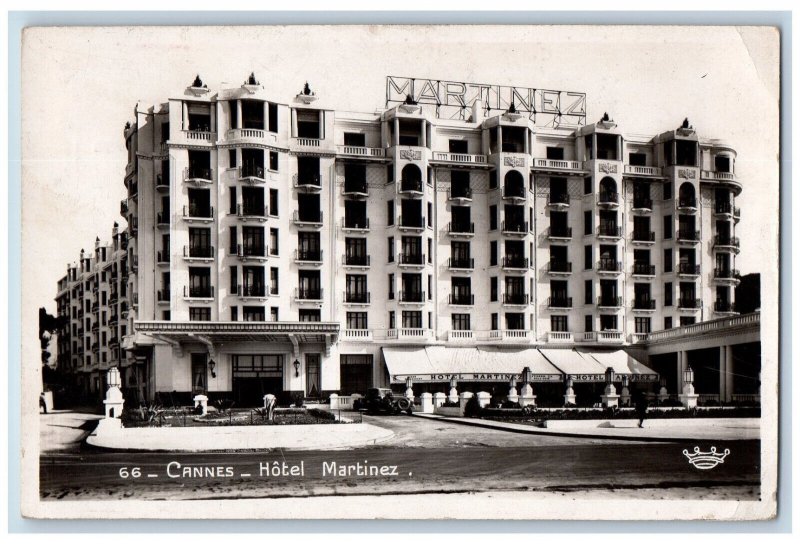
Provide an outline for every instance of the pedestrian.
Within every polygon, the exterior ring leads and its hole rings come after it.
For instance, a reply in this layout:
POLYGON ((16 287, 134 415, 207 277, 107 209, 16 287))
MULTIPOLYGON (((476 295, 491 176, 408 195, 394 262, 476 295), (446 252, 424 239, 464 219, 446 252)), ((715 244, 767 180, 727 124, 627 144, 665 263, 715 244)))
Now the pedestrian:
POLYGON ((638 427, 643 429, 643 424, 646 417, 649 405, 648 401, 646 397, 643 393, 638 393, 636 397, 635 403, 635 407, 636 413, 639 419, 638 427))

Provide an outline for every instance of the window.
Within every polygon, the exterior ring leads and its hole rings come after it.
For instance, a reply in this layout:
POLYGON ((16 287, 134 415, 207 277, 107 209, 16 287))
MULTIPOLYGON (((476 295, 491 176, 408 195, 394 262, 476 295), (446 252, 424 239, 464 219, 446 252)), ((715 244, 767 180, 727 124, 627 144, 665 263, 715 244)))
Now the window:
POLYGON ((237 153, 236 149, 230 149, 229 152, 229 164, 230 168, 235 168, 237 165, 237 153))
POLYGON ((586 245, 584 252, 584 270, 591 270, 593 267, 593 245, 586 245))
POLYGON ((229 253, 235 256, 238 252, 238 244, 237 227, 232 225, 229 229, 229 253))
POLYGON ((465 140, 458 140, 450 139, 448 143, 449 145, 449 152, 451 153, 468 154, 468 142, 465 140))
POLYGON ((685 326, 695 324, 696 320, 697 319, 693 316, 680 316, 680 326, 685 326))
POLYGON ((585 332, 592 332, 593 330, 593 316, 589 315, 585 316, 584 324, 584 328, 585 332))
POLYGON ((555 315, 551 317, 551 332, 568 332, 568 325, 567 316, 563 315, 555 315))
POLYGON ((274 228, 270 228, 270 255, 279 255, 279 233, 278 229, 274 228))
POLYGON ((388 277, 388 299, 393 301, 394 297, 394 274, 389 274, 388 277))
POLYGON ((189 317, 190 321, 211 321, 211 308, 195 307, 190 307, 189 312, 189 317))
POLYGON ((238 306, 231 306, 231 321, 238 321, 238 306))
POLYGON ((230 187, 229 191, 230 199, 230 204, 229 213, 233 215, 237 214, 237 192, 236 187, 230 187))
POLYGON ((592 304, 593 300, 593 287, 592 280, 585 280, 584 291, 585 296, 584 297, 584 304, 592 304))
POLYGON ((272 151, 269 154, 269 170, 277 172, 279 169, 279 157, 278 152, 272 151))
POLYGON ((269 212, 271 216, 278 216, 279 214, 278 193, 278 189, 270 189, 269 194, 269 212))
POLYGON ((498 281, 497 277, 490 277, 490 301, 494 302, 498 300, 498 281))
POLYGON ((669 273, 673 271, 673 253, 671 248, 665 248, 664 251, 664 272, 669 273))
POLYGON ((273 266, 270 270, 270 294, 275 295, 279 294, 279 269, 273 266))
POLYGON ((629 154, 629 164, 633 166, 646 166, 647 161, 647 157, 645 153, 633 152, 629 154))
POLYGON ((498 186, 498 175, 497 170, 491 170, 489 176, 489 189, 496 189, 498 186))
POLYGON ((428 227, 432 227, 432 218, 433 214, 432 209, 432 203, 428 202, 427 205, 427 225, 428 227))
POLYGON ((257 321, 265 321, 265 308, 258 306, 243 306, 243 320, 248 322, 257 321))
POLYGON ((396 327, 396 321, 395 312, 390 310, 389 315, 389 329, 395 329, 396 327))
POLYGON ((209 298, 213 297, 213 289, 210 283, 210 268, 204 267, 190 267, 189 270, 190 281, 189 288, 189 297, 194 298, 209 298))
POLYGON ((271 307, 270 310, 270 317, 271 321, 275 322, 279 321, 279 311, 278 307, 271 307))
POLYGON ((498 330, 499 328, 499 317, 497 313, 492 313, 491 316, 491 330, 498 330))
POLYGON ((320 310, 312 309, 299 309, 299 322, 317 322, 321 321, 321 314, 320 310))
POLYGON ((647 317, 635 317, 635 332, 639 334, 649 334, 651 331, 651 318, 647 317))
POLYGON ((422 319, 422 311, 402 311, 402 327, 405 328, 419 329, 423 328, 422 319))
POLYGON ((268 103, 268 132, 278 133, 278 105, 274 103, 268 103))
POLYGON ((368 329, 368 312, 346 312, 346 323, 347 329, 352 329, 361 330, 368 329))
POLYGON ((591 235, 593 231, 593 216, 592 211, 584 211, 584 235, 591 235))
POLYGON ((498 263, 498 241, 490 241, 490 266, 496 266, 498 263))
POLYGON ((394 237, 388 237, 387 242, 388 263, 389 262, 394 262, 395 258, 395 250, 394 237))
POLYGON ((672 306, 673 302, 673 286, 672 282, 666 282, 664 285, 664 307, 672 306))
POLYGON ((593 191, 592 179, 588 177, 584 179, 584 194, 591 194, 593 191))
POLYGON ((564 160, 564 149, 559 147, 546 146, 546 158, 550 160, 564 160))
POLYGON ((238 291, 238 266, 230 266, 230 288, 231 294, 236 294, 238 291))
POLYGON ((360 133, 344 132, 344 145, 347 146, 361 147, 365 147, 366 143, 366 137, 364 133, 360 133))
POLYGON ((497 205, 491 205, 489 209, 489 230, 497 230, 497 205))
POLYGON ((663 186, 663 199, 665 200, 669 200, 673 198, 672 193, 672 182, 665 182, 663 186))
POLYGON ((663 234, 663 239, 666 240, 672 239, 673 219, 672 215, 666 215, 663 219, 663 225, 664 229, 663 234))
POLYGON ((387 225, 391 226, 394 225, 395 215, 394 200, 388 200, 387 203, 387 225))
POLYGON ((451 314, 452 326, 452 330, 462 331, 466 331, 471 330, 470 314, 457 314, 451 314))

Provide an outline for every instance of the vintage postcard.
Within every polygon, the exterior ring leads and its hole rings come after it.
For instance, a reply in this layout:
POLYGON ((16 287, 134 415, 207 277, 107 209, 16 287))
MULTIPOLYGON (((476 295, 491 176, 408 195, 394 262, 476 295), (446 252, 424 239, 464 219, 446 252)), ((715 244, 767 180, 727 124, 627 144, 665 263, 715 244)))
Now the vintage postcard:
POLYGON ((764 520, 776 515, 778 420, 779 32, 771 27, 623 26, 471 26, 75 27, 27 28, 22 43, 23 516, 42 518, 717 519, 764 520))

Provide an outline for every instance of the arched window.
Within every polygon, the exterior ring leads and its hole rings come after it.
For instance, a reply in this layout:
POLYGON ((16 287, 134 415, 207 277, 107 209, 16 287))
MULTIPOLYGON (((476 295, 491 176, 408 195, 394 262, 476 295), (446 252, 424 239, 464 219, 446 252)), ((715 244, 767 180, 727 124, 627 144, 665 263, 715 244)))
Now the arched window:
POLYGON ((525 182, 524 178, 520 172, 516 170, 509 170, 504 177, 504 197, 516 197, 525 198, 525 182))
POLYGON ((684 182, 679 189, 679 207, 696 207, 696 202, 695 189, 692 183, 688 182, 684 182))
POLYGON ((401 190, 406 191, 422 191, 422 173, 419 167, 413 164, 408 164, 403 167, 401 174, 401 190))
POLYGON ((606 177, 601 180, 600 185, 600 192, 607 194, 617 194, 617 186, 616 182, 612 177, 606 177))

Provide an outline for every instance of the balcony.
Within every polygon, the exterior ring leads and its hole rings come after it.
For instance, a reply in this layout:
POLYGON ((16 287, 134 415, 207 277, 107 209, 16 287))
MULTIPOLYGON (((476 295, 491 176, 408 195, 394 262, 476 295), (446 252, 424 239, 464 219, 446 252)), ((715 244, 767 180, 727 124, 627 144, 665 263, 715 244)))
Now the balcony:
POLYGON ((660 167, 645 166, 641 166, 625 164, 623 168, 623 175, 633 177, 662 177, 662 171, 660 167))
POLYGON ((358 254, 354 255, 348 255, 346 254, 342 256, 342 266, 346 267, 361 268, 368 268, 370 265, 370 256, 358 254))
POLYGON ((503 329, 499 330, 493 330, 489 331, 489 340, 491 341, 509 343, 529 343, 532 337, 532 331, 524 329, 503 329))
POLYGON ((634 230, 631 237, 632 243, 637 244, 647 244, 647 245, 655 243, 655 231, 646 231, 634 230))
POLYGON ((237 207, 237 218, 245 222, 250 221, 266 222, 268 218, 268 207, 260 205, 240 204, 237 207))
POLYGON ((205 130, 193 130, 182 130, 181 132, 185 140, 188 140, 194 143, 213 144, 216 140, 216 132, 205 130))
POLYGON ((470 271, 474 270, 474 258, 448 258, 448 269, 452 271, 470 271))
POLYGON ((343 294, 343 304, 362 305, 366 305, 370 303, 370 292, 358 291, 353 292, 349 291, 345 291, 343 294))
POLYGON ((370 225, 369 218, 365 217, 351 218, 345 217, 342 221, 342 229, 344 232, 357 233, 367 233, 370 229, 370 225))
POLYGON ((402 252, 398 254, 398 266, 405 267, 422 267, 426 265, 425 254, 423 253, 415 253, 411 252, 405 253, 402 252))
POLYGON ((677 271, 679 275, 688 276, 700 276, 700 265, 691 263, 678 263, 678 269, 677 271))
POLYGON ((475 337, 474 331, 470 330, 449 330, 447 340, 451 342, 468 341, 474 341, 475 337))
MULTIPOLYGON (((227 130, 226 137, 226 141, 243 141, 243 140, 261 144, 265 143, 268 139, 268 135, 267 131, 261 129, 247 128, 236 128, 227 130)), ((270 140, 274 143, 276 138, 272 134, 270 140)))
POLYGON ((740 273, 737 269, 732 269, 714 268, 714 280, 719 283, 728 284, 736 284, 740 283, 741 279, 740 273))
POLYGON ((302 265, 306 265, 321 266, 323 259, 323 250, 313 250, 297 249, 295 252, 295 263, 302 265))
POLYGON ((318 138, 307 138, 297 137, 292 139, 292 147, 297 148, 301 151, 305 150, 311 152, 319 152, 319 148, 321 147, 321 140, 318 138))
POLYGON ((417 290, 401 290, 399 293, 399 302, 402 304, 421 304, 426 302, 425 292, 417 290))
POLYGON ((686 310, 696 310, 701 308, 702 303, 701 299, 696 298, 688 296, 681 296, 678 300, 678 308, 686 310))
POLYGON ((264 300, 268 297, 265 285, 256 283, 250 284, 246 283, 238 286, 236 294, 239 298, 246 299, 259 299, 264 300))
POLYGON ((503 221, 501 225, 501 230, 502 234, 512 236, 526 236, 528 233, 528 221, 503 221))
POLYGON ((740 217, 740 209, 732 205, 731 202, 726 201, 722 202, 717 202, 715 205, 714 212, 715 218, 722 219, 729 219, 737 217, 740 217))
POLYGON ((655 266, 648 263, 634 263, 632 273, 633 276, 646 277, 655 277, 656 268, 655 266))
POLYGON ((618 239, 622 237, 622 228, 614 224, 602 224, 598 226, 596 232, 598 237, 605 238, 614 238, 618 239))
POLYGON ((157 291, 157 302, 160 304, 169 304, 170 300, 170 289, 161 289, 157 291))
POLYGON ((170 222, 170 216, 169 212, 163 211, 159 211, 156 215, 156 228, 169 228, 170 222))
POLYGON ((474 306, 474 295, 470 293, 451 293, 448 298, 449 305, 454 306, 474 306))
POLYGON ((130 232, 132 235, 136 235, 138 231, 138 217, 134 216, 128 218, 128 223, 130 232))
POLYGON ((433 151, 431 162, 436 162, 448 164, 469 165, 479 165, 483 166, 487 164, 487 159, 485 155, 460 153, 440 152, 433 151))
POLYGON ((547 343, 571 343, 574 341, 572 332, 562 331, 547 331, 547 343))
POLYGON ((165 192, 169 191, 169 180, 165 178, 162 174, 157 174, 155 181, 155 187, 157 191, 161 192, 165 192))
POLYGON ((599 296, 597 299, 597 304, 598 308, 612 308, 616 309, 622 307, 622 297, 616 296, 599 296))
POLYGON ((474 236, 475 230, 474 223, 458 222, 450 222, 447 227, 448 233, 453 237, 470 237, 474 236))
POLYGON ((310 302, 317 303, 321 304, 323 299, 323 290, 320 288, 296 288, 294 295, 295 301, 300 302, 310 302))
POLYGON ((473 197, 473 191, 469 188, 459 188, 455 189, 451 187, 448 191, 448 200, 452 201, 461 202, 471 202, 473 197))
POLYGON ((343 196, 357 198, 364 198, 369 196, 368 186, 366 180, 349 181, 345 180, 342 192, 343 196))
POLYGON ((547 301, 547 307, 550 309, 568 309, 573 307, 573 301, 572 297, 556 296, 550 296, 547 301))
POLYGON ((434 335, 432 329, 420 328, 400 328, 398 329, 391 329, 387 330, 387 338, 392 340, 413 341, 425 341, 433 339, 434 335))
POLYGON ((382 148, 374 148, 358 146, 339 145, 337 148, 337 155, 344 156, 350 158, 377 159, 385 159, 385 150, 382 148))
POLYGON ((577 333, 578 341, 585 342, 600 343, 619 344, 623 343, 624 339, 622 332, 617 330, 608 330, 577 333))
POLYGON ((547 236, 550 241, 564 241, 571 240, 572 236, 572 227, 555 227, 551 226, 548 228, 548 232, 547 236))
POLYGON ((502 196, 501 194, 503 200, 520 201, 525 201, 527 198, 527 191, 524 185, 510 184, 505 184, 502 190, 502 196))
POLYGON ((700 230, 678 229, 676 233, 676 242, 684 244, 695 244, 699 243, 700 239, 700 230))
POLYGON ((214 286, 202 286, 194 287, 184 286, 184 293, 183 295, 185 299, 204 300, 210 301, 214 299, 214 286))
POLYGON ((552 275, 567 275, 572 273, 572 263, 567 261, 560 261, 552 260, 548 262, 547 272, 552 275))
POLYGON ((570 207, 570 196, 565 193, 555 193, 557 194, 550 193, 547 198, 547 206, 551 208, 558 209, 562 209, 570 207))
POLYGON ((402 215, 398 217, 398 228, 402 230, 409 231, 423 231, 426 227, 425 223, 425 219, 423 216, 413 217, 406 217, 402 215))
POLYGON ((422 180, 401 180, 398 186, 400 194, 417 198, 423 196, 423 184, 422 180))
POLYGON ((238 168, 237 175, 239 181, 247 182, 252 184, 261 183, 265 183, 267 179, 266 170, 263 166, 250 164, 252 165, 244 165, 238 168))
POLYGON ((214 218, 214 207, 205 207, 190 205, 183 207, 183 219, 189 223, 193 222, 208 223, 213 222, 214 218))
POLYGON ((373 342, 373 335, 371 329, 343 329, 342 332, 341 340, 345 341, 364 342, 373 342))
POLYGON ((297 174, 293 174, 293 185, 295 189, 309 193, 321 192, 322 188, 321 183, 321 178, 319 174, 307 174, 303 175, 297 174))
POLYGON ((168 265, 170 262, 170 254, 168 250, 159 250, 157 253, 157 261, 156 261, 158 265, 168 265))
POLYGON ((617 274, 622 272, 622 262, 617 260, 613 258, 601 258, 597 263, 597 271, 600 273, 608 273, 617 274))
POLYGON ((615 192, 607 191, 599 191, 597 199, 597 205, 600 207, 610 209, 615 209, 619 207, 619 194, 615 192))
POLYGON ((215 251, 213 246, 184 246, 183 251, 183 256, 186 261, 202 261, 209 262, 214 261, 215 251))
POLYGON ((714 304, 714 312, 724 314, 733 314, 738 313, 735 311, 735 307, 733 303, 729 301, 717 300, 714 304))
POLYGON ((653 208, 653 200, 649 198, 634 198, 632 208, 633 213, 646 214, 651 213, 653 208))
POLYGON ((301 215, 299 210, 295 210, 293 216, 293 223, 298 227, 302 227, 320 229, 323 225, 323 211, 308 212, 301 215))
POLYGON ((248 261, 250 260, 262 262, 268 260, 268 247, 264 244, 253 244, 250 243, 246 244, 237 244, 235 251, 236 256, 242 261, 248 261))
POLYGON ((508 306, 519 306, 528 305, 530 302, 530 296, 525 293, 503 293, 501 299, 503 305, 508 306))
POLYGON ((700 175, 701 179, 716 181, 736 182, 736 175, 731 172, 712 171, 706 170, 702 170, 700 175))
POLYGON ((654 311, 656 307, 656 302, 654 299, 646 298, 635 298, 633 304, 632 309, 635 311, 654 311))
POLYGON ((721 235, 715 235, 713 249, 715 250, 730 251, 738 254, 740 250, 740 242, 738 237, 725 236, 721 235))
POLYGON ((195 184, 209 184, 213 183, 213 173, 211 168, 201 167, 186 167, 183 172, 183 178, 184 182, 195 184))
POLYGON ((676 202, 677 210, 683 212, 689 213, 693 213, 697 211, 697 201, 695 197, 680 197, 676 202))
POLYGON ((534 158, 532 168, 539 171, 550 171, 558 173, 581 173, 583 170, 581 161, 549 159, 543 158, 534 158))
POLYGON ((501 261, 501 265, 504 270, 516 271, 527 271, 529 267, 529 259, 519 255, 504 256, 501 261))

